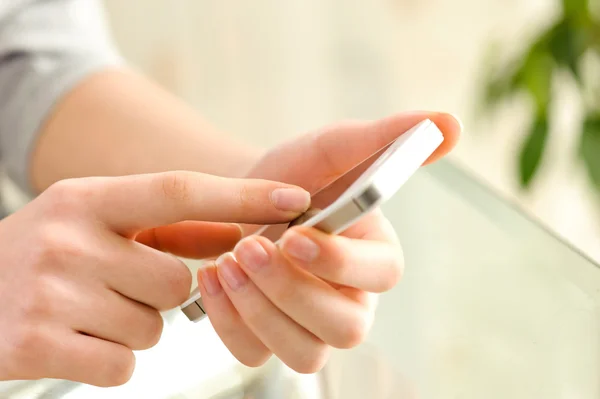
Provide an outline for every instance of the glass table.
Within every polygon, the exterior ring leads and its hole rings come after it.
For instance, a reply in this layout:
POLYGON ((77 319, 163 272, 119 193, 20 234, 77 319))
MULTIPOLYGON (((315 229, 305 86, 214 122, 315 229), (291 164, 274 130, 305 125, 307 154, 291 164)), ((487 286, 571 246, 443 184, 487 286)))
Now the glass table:
POLYGON ((597 265, 558 239, 479 183, 449 160, 421 169, 384 208, 403 241, 407 270, 402 283, 381 298, 376 321, 366 343, 353 350, 335 352, 323 371, 315 375, 296 375, 273 359, 260 369, 250 369, 240 366, 221 343, 208 322, 192 324, 177 310, 165 314, 166 326, 161 342, 153 349, 138 353, 138 365, 132 380, 122 387, 103 389, 61 381, 15 382, 0 384, 0 398, 163 398, 167 399, 200 398, 226 399, 233 398, 332 398, 462 398, 600 398, 600 323, 598 308, 600 301, 600 272, 597 265))

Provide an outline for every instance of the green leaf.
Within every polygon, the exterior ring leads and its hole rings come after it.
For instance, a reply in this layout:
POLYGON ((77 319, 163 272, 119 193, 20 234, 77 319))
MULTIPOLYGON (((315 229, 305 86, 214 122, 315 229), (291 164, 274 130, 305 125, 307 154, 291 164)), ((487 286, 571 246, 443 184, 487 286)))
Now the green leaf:
POLYGON ((589 5, 588 0, 562 0, 563 11, 566 18, 582 19, 586 18, 589 14, 589 5))
POLYGON ((484 80, 485 84, 483 90, 483 105, 487 107, 493 107, 506 98, 514 94, 517 88, 513 83, 513 76, 515 69, 513 65, 501 65, 499 58, 499 46, 495 43, 490 45, 486 51, 486 55, 483 62, 484 80))
POLYGON ((496 105, 500 102, 514 93, 514 89, 510 82, 510 78, 502 77, 503 76, 490 79, 485 89, 484 96, 484 101, 487 106, 492 107, 496 105))
POLYGON ((549 51, 549 44, 551 36, 550 31, 546 31, 531 45, 527 53, 523 56, 519 66, 512 75, 510 84, 513 90, 522 89, 528 91, 533 98, 536 110, 538 114, 545 114, 550 100, 552 78, 555 66, 555 63, 549 51))
POLYGON ((579 63, 588 46, 590 36, 587 25, 584 21, 580 21, 573 19, 563 19, 550 31, 549 48, 551 54, 557 64, 567 67, 578 81, 580 81, 579 63))
POLYGON ((582 133, 579 150, 587 170, 588 176, 597 189, 600 189, 600 114, 595 114, 587 117, 583 125, 582 133))
POLYGON ((538 116, 531 125, 529 133, 522 146, 519 158, 519 167, 520 183, 522 187, 527 188, 535 176, 541 162, 547 139, 548 133, 548 122, 545 115, 538 116))
POLYGON ((522 85, 526 88, 533 98, 536 108, 538 114, 545 114, 550 101, 552 77, 554 69, 554 63, 551 57, 547 53, 540 51, 529 53, 525 64, 519 74, 519 79, 522 85))

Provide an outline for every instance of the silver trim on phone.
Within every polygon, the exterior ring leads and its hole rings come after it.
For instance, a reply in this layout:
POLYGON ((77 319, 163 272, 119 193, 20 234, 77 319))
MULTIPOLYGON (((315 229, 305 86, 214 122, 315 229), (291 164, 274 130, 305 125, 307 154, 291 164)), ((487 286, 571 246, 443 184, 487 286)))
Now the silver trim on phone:
POLYGON ((195 321, 200 320, 206 317, 206 312, 204 309, 204 305, 198 289, 196 287, 195 294, 191 296, 193 300, 190 303, 190 300, 186 301, 187 305, 185 304, 182 305, 181 308, 183 312, 188 318, 190 320, 195 321))

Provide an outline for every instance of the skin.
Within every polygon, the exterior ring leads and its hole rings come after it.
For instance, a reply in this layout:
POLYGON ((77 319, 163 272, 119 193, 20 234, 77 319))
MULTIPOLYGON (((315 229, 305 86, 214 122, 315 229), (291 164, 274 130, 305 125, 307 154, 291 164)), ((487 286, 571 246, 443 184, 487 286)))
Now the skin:
POLYGON ((150 348, 159 341, 163 325, 159 311, 173 308, 182 303, 189 293, 191 281, 189 269, 177 258, 165 252, 189 252, 184 243, 166 240, 158 243, 147 237, 168 235, 182 221, 208 221, 184 223, 182 229, 194 237, 208 239, 194 251, 199 256, 214 256, 220 236, 240 235, 239 227, 227 223, 255 223, 269 220, 273 222, 289 220, 308 206, 309 196, 307 192, 282 183, 261 180, 224 178, 193 172, 167 172, 163 173, 107 178, 85 178, 64 180, 52 186, 28 205, 0 223, 0 239, 7 244, 0 255, 0 295, 3 305, 0 311, 0 323, 3 327, 0 342, 0 377, 6 380, 52 378, 66 379, 101 386, 120 385, 130 378, 135 361, 132 351, 150 348), (206 234, 217 230, 219 235, 206 234), (140 234, 143 240, 134 240, 140 234))
MULTIPOLYGON (((298 227, 291 228, 284 234, 280 248, 264 238, 252 236, 243 239, 234 249, 199 271, 199 286, 208 315, 216 331, 235 357, 248 366, 262 365, 273 353, 291 368, 300 373, 315 373, 324 366, 331 348, 352 348, 363 341, 372 323, 378 294, 394 287, 401 277, 404 266, 401 247, 393 228, 380 210, 376 210, 338 236, 326 235, 314 229, 298 227)), ((417 112, 397 115, 375 122, 353 122, 334 125, 283 144, 265 155, 249 175, 285 181, 305 188, 310 192, 315 192, 424 119, 431 118, 444 133, 445 141, 425 163, 435 162, 455 146, 461 126, 455 118, 447 114, 417 112), (277 168, 283 162, 296 167, 277 168)))
POLYGON ((41 131, 31 157, 31 185, 40 195, 25 207, 0 223, 0 242, 8 243, 0 253, 0 325, 4 326, 0 344, 0 379, 60 378, 101 386, 121 385, 130 379, 136 361, 132 351, 151 347, 159 340, 163 325, 158 311, 179 306, 189 295, 191 276, 185 265, 174 255, 200 259, 219 258, 200 270, 198 277, 210 321, 226 346, 244 364, 257 367, 274 354, 293 369, 304 374, 318 371, 326 362, 330 348, 350 348, 362 342, 372 322, 377 294, 393 288, 403 274, 402 250, 392 227, 380 211, 375 211, 339 236, 329 236, 312 229, 294 228, 287 232, 279 249, 266 240, 252 236, 243 238, 239 225, 269 224, 291 220, 308 208, 310 194, 422 120, 430 117, 444 133, 445 141, 428 162, 444 156, 455 145, 462 126, 449 114, 425 112, 403 113, 377 121, 341 123, 304 135, 266 151, 232 141, 202 120, 192 109, 144 78, 126 70, 107 70, 87 78, 60 101, 41 131))

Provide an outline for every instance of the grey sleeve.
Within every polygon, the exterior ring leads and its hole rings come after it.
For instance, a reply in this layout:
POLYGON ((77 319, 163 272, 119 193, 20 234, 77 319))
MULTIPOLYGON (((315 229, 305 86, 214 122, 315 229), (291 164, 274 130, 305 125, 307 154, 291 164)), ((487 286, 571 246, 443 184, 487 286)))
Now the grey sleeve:
POLYGON ((86 76, 101 69, 123 63, 113 46, 105 30, 103 10, 98 0, 0 0, 0 161, 8 174, 25 192, 32 193, 29 178, 29 157, 41 126, 61 97, 86 76))

